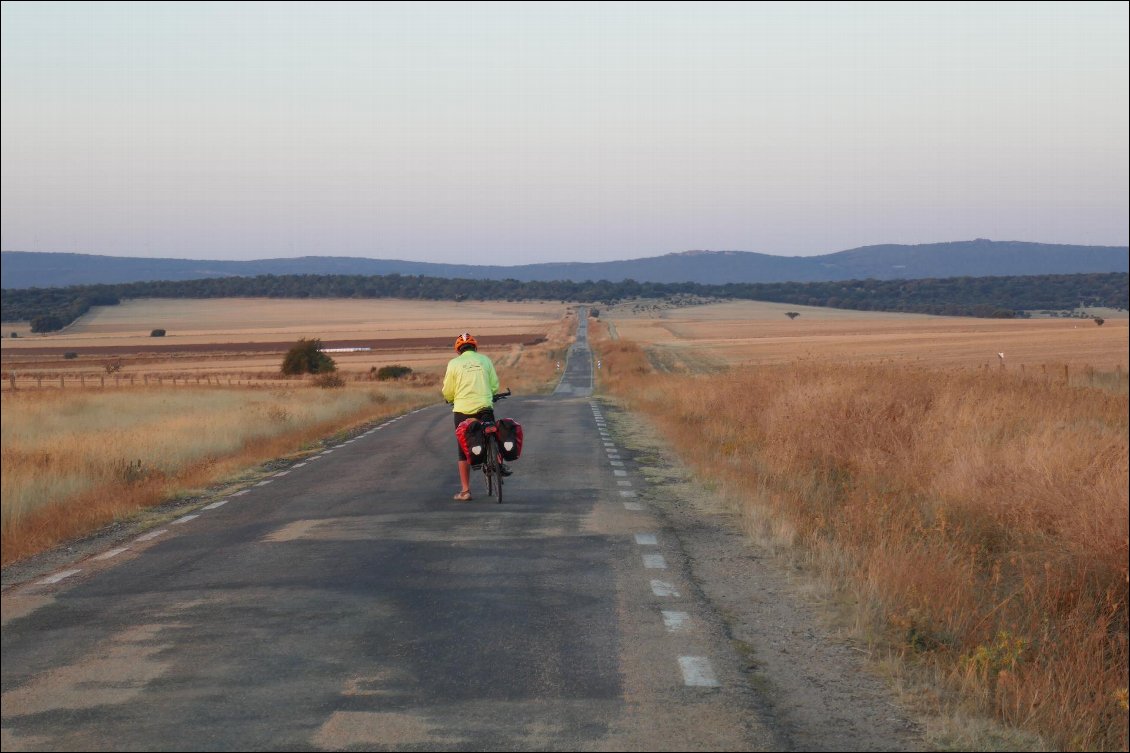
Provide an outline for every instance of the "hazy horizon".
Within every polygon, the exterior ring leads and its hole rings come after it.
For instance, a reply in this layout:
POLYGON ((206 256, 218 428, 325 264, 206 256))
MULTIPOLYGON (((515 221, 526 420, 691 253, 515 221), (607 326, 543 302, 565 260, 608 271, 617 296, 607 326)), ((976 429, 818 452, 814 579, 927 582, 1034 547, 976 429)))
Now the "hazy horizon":
POLYGON ((375 4, 339 3, 7 3, 2 6, 0 249, 217 260, 336 256, 485 265, 633 259, 702 248, 805 257, 876 244, 918 244, 980 239, 1125 247, 1130 237, 1130 13, 1125 3, 375 4))

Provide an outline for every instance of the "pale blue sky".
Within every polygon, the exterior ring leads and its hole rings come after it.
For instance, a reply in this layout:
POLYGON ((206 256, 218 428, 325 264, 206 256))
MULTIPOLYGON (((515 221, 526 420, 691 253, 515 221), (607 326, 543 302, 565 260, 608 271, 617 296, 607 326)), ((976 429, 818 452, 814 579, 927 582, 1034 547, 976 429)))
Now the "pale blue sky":
POLYGON ((803 256, 877 243, 919 243, 980 238, 1113 245, 1128 244, 1128 70, 1130 17, 1127 3, 440 4, 4 3, 2 7, 2 249, 239 259, 316 254, 478 263, 634 258, 690 249, 732 249, 803 256))

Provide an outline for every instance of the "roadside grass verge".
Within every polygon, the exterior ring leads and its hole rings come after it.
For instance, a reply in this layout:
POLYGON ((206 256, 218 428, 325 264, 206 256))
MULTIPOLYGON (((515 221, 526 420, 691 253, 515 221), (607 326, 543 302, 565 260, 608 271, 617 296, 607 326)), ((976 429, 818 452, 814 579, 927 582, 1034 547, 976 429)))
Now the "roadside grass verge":
POLYGON ((281 389, 213 388, 139 388, 122 391, 22 391, 4 394, 0 433, 0 486, 2 490, 2 562, 6 565, 193 488, 214 482, 256 463, 297 451, 334 432, 438 401, 438 390, 431 386, 354 386, 331 390, 302 385, 281 389))
POLYGON ((1046 737, 1059 749, 1127 749, 1128 623, 1128 402, 1125 390, 1072 385, 994 370, 935 370, 907 365, 798 364, 729 370, 710 375, 657 374, 643 349, 628 341, 597 343, 603 363, 599 387, 650 418, 685 461, 722 493, 738 499, 744 524, 753 536, 781 548, 803 551, 817 569, 856 601, 861 631, 896 647, 912 663, 928 667, 970 707, 1046 737))

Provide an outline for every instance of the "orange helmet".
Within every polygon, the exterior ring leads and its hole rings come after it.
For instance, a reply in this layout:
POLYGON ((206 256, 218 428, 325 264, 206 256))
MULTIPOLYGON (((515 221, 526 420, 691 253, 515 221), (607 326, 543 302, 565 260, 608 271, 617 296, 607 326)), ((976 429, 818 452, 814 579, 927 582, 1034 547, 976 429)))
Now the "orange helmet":
POLYGON ((477 349, 477 341, 470 333, 464 332, 457 337, 454 344, 454 349, 460 354, 465 346, 470 346, 477 349))

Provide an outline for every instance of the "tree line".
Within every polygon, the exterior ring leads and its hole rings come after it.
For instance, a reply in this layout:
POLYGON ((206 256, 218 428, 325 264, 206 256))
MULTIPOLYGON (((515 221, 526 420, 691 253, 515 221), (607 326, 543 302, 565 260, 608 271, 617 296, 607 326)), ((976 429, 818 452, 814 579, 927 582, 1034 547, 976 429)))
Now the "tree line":
POLYGON ((558 300, 565 302, 614 304, 629 299, 686 296, 721 299, 742 299, 849 309, 982 317, 1014 317, 1032 310, 1070 310, 1082 305, 1130 309, 1130 276, 1126 273, 1097 273, 1089 274, 894 280, 862 280, 827 282, 735 283, 720 285, 693 283, 657 283, 633 281, 538 281, 458 279, 405 275, 272 275, 71 286, 64 288, 3 289, 0 293, 0 321, 30 321, 34 332, 58 331, 87 312, 92 306, 117 305, 121 300, 145 298, 219 298, 242 297, 297 298, 396 298, 438 300, 558 300))

